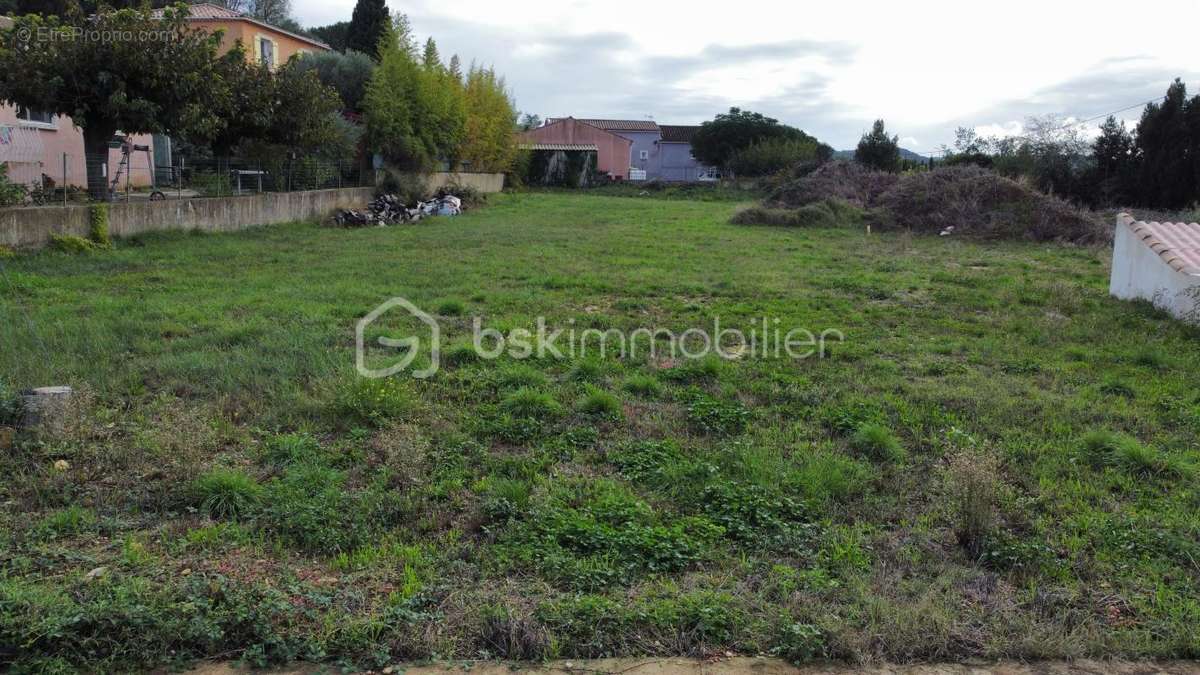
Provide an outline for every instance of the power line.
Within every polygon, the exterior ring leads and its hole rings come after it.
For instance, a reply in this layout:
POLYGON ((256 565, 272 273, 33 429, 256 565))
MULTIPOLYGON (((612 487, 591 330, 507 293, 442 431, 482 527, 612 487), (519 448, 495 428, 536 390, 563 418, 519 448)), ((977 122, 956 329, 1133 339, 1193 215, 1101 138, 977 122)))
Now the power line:
MULTIPOLYGON (((1158 103, 1166 99, 1168 95, 1164 95, 1156 98, 1127 106, 1110 112, 1104 113, 1073 122, 1069 122, 1050 130, 1056 131, 1078 126, 1130 110, 1147 106, 1151 104, 1158 103)), ((945 147, 942 149, 919 154, 926 155, 932 159, 935 154, 944 155, 951 151, 945 147)))

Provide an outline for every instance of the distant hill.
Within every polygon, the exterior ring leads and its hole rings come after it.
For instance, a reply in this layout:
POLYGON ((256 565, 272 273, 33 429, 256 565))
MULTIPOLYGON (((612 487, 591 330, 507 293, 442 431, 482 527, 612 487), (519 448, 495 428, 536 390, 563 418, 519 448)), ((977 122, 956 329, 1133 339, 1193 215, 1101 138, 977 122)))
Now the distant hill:
MULTIPOLYGON (((919 161, 923 162, 928 160, 928 155, 922 155, 916 152, 904 148, 900 148, 900 152, 901 158, 915 162, 919 161)), ((838 150, 833 153, 833 158, 838 159, 852 160, 854 157, 855 150, 838 150)))

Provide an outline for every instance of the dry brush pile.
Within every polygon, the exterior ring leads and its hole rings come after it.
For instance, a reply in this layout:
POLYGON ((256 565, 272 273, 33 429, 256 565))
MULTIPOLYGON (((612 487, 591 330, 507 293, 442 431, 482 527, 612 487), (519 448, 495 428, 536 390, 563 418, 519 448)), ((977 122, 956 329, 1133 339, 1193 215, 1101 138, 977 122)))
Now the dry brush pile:
POLYGON ((736 224, 815 226, 864 222, 884 230, 907 230, 924 233, 949 233, 986 238, 1052 240, 1083 244, 1102 243, 1112 238, 1103 218, 1053 196, 1042 193, 1028 185, 976 166, 941 167, 932 171, 899 175, 876 171, 851 162, 834 161, 777 189, 761 205, 742 211, 733 217, 736 224))

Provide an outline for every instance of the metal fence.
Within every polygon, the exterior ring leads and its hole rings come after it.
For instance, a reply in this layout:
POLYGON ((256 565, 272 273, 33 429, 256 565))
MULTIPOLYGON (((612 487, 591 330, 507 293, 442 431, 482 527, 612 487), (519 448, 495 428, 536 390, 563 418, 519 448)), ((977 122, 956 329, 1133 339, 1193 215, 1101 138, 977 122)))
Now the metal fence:
POLYGON ((127 152, 115 148, 107 154, 63 154, 20 165, 21 172, 10 169, 10 179, 25 184, 29 191, 28 203, 36 205, 87 201, 89 176, 102 178, 108 200, 125 201, 223 197, 264 192, 280 192, 373 186, 376 172, 353 160, 332 161, 310 157, 224 158, 189 159, 185 156, 170 157, 170 164, 155 163, 153 153, 142 150, 127 152))

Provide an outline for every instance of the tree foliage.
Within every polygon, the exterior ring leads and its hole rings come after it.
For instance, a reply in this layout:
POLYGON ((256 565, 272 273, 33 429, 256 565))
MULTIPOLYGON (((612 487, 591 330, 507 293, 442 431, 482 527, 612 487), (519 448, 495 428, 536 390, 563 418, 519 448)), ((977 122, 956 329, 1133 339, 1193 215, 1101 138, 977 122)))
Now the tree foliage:
POLYGON ((392 18, 386 5, 386 0, 357 0, 353 10, 351 20, 347 28, 344 48, 365 53, 374 57, 382 57, 381 44, 392 25, 392 18))
POLYGON ((512 164, 516 153, 515 137, 513 131, 516 120, 516 111, 503 77, 498 76, 493 69, 472 66, 467 73, 465 87, 466 120, 465 139, 460 152, 460 157, 474 171, 506 172, 512 164))
MULTIPOLYGON (((777 120, 755 112, 747 111, 734 107, 727 113, 718 114, 713 120, 704 122, 693 138, 692 151, 697 160, 707 165, 729 169, 729 162, 736 153, 758 143, 774 139, 793 140, 816 140, 799 129, 781 123, 777 120)), ((832 149, 823 144, 819 144, 820 153, 824 159, 832 153, 832 149)))
POLYGON ((735 153, 729 160, 729 167, 736 176, 755 177, 771 175, 803 163, 817 164, 820 160, 820 144, 813 139, 796 139, 776 138, 758 142, 735 153))
MULTIPOLYGON (((162 18, 153 16, 149 8, 101 11, 89 17, 74 11, 66 16, 26 16, 16 19, 14 27, 0 34, 0 100, 68 116, 82 129, 87 154, 108 154, 107 143, 119 129, 125 133, 214 134, 222 124, 211 104, 222 85, 215 71, 219 36, 189 28, 185 22, 186 8, 180 5, 166 10, 162 18), (134 36, 128 40, 37 39, 38 35, 77 28, 97 34, 118 34, 134 36)), ((96 199, 105 195, 104 179, 90 162, 88 182, 90 192, 96 199)))
POLYGON ((874 123, 870 132, 864 133, 859 142, 855 151, 855 160, 869 167, 879 170, 890 172, 895 172, 899 170, 901 165, 901 160, 897 136, 889 136, 886 131, 884 120, 878 119, 874 123))
POLYGON ((473 66, 464 77, 457 74, 458 60, 455 56, 447 67, 441 60, 435 40, 429 39, 420 52, 413 40, 407 19, 400 14, 389 28, 380 47, 380 61, 368 85, 363 105, 369 148, 383 155, 390 164, 403 170, 431 170, 442 162, 455 169, 462 162, 477 171, 504 171, 511 163, 515 149, 513 135, 515 112, 503 82, 492 70, 473 66))
POLYGON ((313 71, 324 84, 336 90, 344 109, 354 112, 361 112, 364 98, 376 64, 369 56, 360 52, 346 51, 345 53, 333 52, 320 52, 305 54, 297 61, 297 67, 304 71, 313 71))
POLYGON ((1139 206, 1164 209, 1179 209, 1200 201, 1200 96, 1189 99, 1183 82, 1174 80, 1162 101, 1148 104, 1132 134, 1116 117, 1108 116, 1094 141, 1086 138, 1081 124, 1057 114, 1026 118, 1023 134, 1004 138, 981 138, 971 129, 959 128, 954 148, 946 148, 946 164, 973 163, 993 169, 1009 177, 1024 176, 1041 190, 1092 206, 1139 206))
POLYGON ((309 28, 307 32, 315 38, 324 42, 337 52, 343 52, 347 51, 347 43, 350 21, 341 21, 323 26, 309 28))

